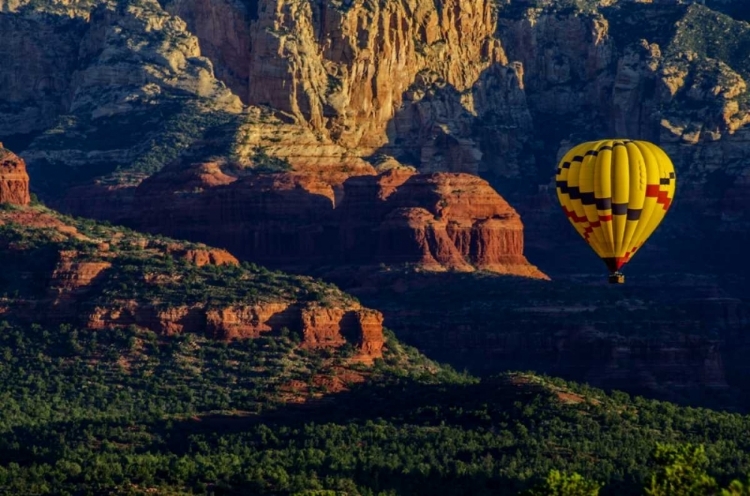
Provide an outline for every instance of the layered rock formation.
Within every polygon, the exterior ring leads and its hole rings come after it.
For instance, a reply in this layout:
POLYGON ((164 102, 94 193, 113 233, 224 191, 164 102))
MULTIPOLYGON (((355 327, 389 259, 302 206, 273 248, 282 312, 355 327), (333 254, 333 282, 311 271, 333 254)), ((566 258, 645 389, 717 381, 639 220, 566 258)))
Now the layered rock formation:
POLYGON ((257 175, 227 168, 225 173, 218 164, 200 164, 184 169, 177 164, 142 183, 136 191, 136 209, 127 222, 137 228, 222 246, 243 259, 279 267, 307 268, 324 265, 394 265, 413 264, 428 270, 489 271, 533 277, 545 277, 523 256, 523 226, 517 213, 483 180, 467 174, 440 174, 422 175, 399 167, 380 174, 354 177, 337 186, 310 174, 294 173, 257 175))
POLYGON ((353 2, 339 4, 326 2, 317 4, 265 1, 258 2, 258 20, 252 24, 249 97, 251 103, 269 105, 291 113, 345 146, 375 149, 397 136, 387 136, 387 127, 401 103, 404 94, 415 82, 418 74, 444 81, 460 92, 472 86, 482 72, 493 63, 505 62, 504 54, 493 34, 495 29, 490 2, 479 0, 442 2, 404 0, 384 5, 353 2))
POLYGON ((286 329, 301 336, 300 346, 304 348, 337 348, 349 343, 356 349, 355 360, 367 363, 381 357, 384 341, 382 330, 382 313, 354 306, 350 308, 333 308, 284 302, 249 305, 240 304, 210 309, 203 305, 183 306, 160 308, 129 301, 94 307, 85 316, 84 325, 91 329, 102 329, 107 327, 135 325, 149 329, 163 335, 175 335, 185 333, 200 333, 217 340, 227 340, 255 338, 264 333, 279 333, 286 329))
MULTIPOLYGON (((154 1, 134 0, 115 8, 95 2, 12 2, 1 17, 10 41, 6 55, 13 63, 0 90, 0 109, 5 117, 0 137, 50 128, 24 152, 32 170, 40 172, 39 189, 52 199, 72 184, 105 189, 124 182, 133 185, 214 132, 230 136, 222 146, 209 152, 249 162, 260 146, 269 157, 285 156, 284 150, 297 147, 291 155, 307 165, 346 163, 340 169, 366 170, 360 158, 383 152, 427 171, 478 172, 492 177, 515 178, 532 187, 549 182, 556 152, 574 141, 616 134, 665 143, 684 179, 702 188, 708 174, 721 167, 735 177, 742 173, 747 139, 746 67, 741 53, 748 36, 746 25, 693 2, 657 2, 601 1, 566 7, 550 1, 513 0, 495 8, 482 0, 455 0, 437 4, 430 0, 403 0, 385 5, 355 2, 300 5, 279 0, 258 2, 183 0, 164 1, 166 12, 154 1), (230 117, 240 110, 239 100, 218 81, 222 80, 248 104, 269 106, 284 125, 269 125, 256 117, 260 109, 250 106, 247 117, 230 117), (29 36, 40 36, 32 51, 22 44, 29 36), (64 114, 52 131, 52 120, 64 114)), ((738 3, 718 0, 708 5, 733 14, 738 3)), ((116 195, 111 204, 128 201, 116 195)))
POLYGON ((491 2, 458 0, 442 3, 429 0, 405 0, 385 5, 358 2, 302 4, 292 2, 262 1, 246 5, 232 0, 210 3, 194 0, 167 1, 166 9, 186 19, 212 61, 228 73, 225 80, 247 103, 277 108, 319 135, 363 157, 378 150, 427 169, 477 173, 483 151, 475 138, 476 128, 493 143, 491 163, 504 175, 509 164, 528 163, 522 153, 526 133, 531 132, 531 122, 524 100, 521 68, 508 62, 495 36, 495 16, 491 2), (216 26, 233 26, 231 34, 216 26))
MULTIPOLYGON (((381 356, 384 343, 381 313, 365 308, 337 289, 311 279, 273 273, 261 268, 243 266, 227 251, 189 243, 158 239, 91 223, 76 222, 41 206, 0 210, 0 263, 4 268, 0 281, 3 292, 0 314, 5 318, 41 323, 82 325, 90 329, 135 325, 166 335, 197 333, 224 340, 251 338, 270 332, 292 332, 299 336, 301 346, 311 348, 337 348, 350 343, 355 349, 355 360, 368 363, 381 356)), ((21 183, 18 177, 23 170, 23 161, 0 147, 0 199, 22 205, 29 202, 28 177, 21 183)))
POLYGON ((380 175, 352 178, 344 184, 343 199, 337 208, 340 214, 342 256, 345 260, 361 264, 375 261, 388 264, 415 263, 436 270, 450 269, 459 271, 486 270, 498 273, 544 277, 535 267, 531 266, 523 256, 523 226, 517 213, 483 180, 467 174, 416 174, 412 172, 395 169, 380 175))
POLYGON ((231 265, 235 266, 239 265, 239 261, 230 253, 223 249, 205 248, 185 248, 179 245, 167 247, 168 252, 176 255, 187 261, 200 267, 207 265, 231 265))
POLYGON ((4 148, 2 143, 0 143, 0 203, 8 203, 16 205, 27 205, 30 201, 29 184, 29 180, 24 161, 8 150, 4 148))

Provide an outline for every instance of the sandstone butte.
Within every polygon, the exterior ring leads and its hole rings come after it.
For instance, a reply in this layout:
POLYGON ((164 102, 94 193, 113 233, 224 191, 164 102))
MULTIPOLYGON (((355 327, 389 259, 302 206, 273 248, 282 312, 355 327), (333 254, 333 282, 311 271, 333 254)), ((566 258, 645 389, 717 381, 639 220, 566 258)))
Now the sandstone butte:
MULTIPOLYGON (((23 160, 1 147, 0 201, 25 207, 0 211, 0 226, 8 226, 22 234, 31 232, 31 237, 45 238, 60 247, 51 265, 34 259, 34 252, 22 242, 0 239, 0 259, 14 260, 14 269, 29 274, 47 288, 44 292, 3 298, 0 304, 1 317, 37 322, 41 318, 51 323, 71 323, 93 329, 115 326, 138 325, 163 335, 197 333, 223 340, 250 338, 285 328, 302 335, 301 346, 305 348, 338 347, 350 342, 357 351, 352 360, 368 363, 381 356, 384 343, 382 313, 363 307, 343 294, 331 305, 324 306, 313 302, 296 300, 286 295, 264 295, 262 301, 253 303, 211 304, 205 299, 169 305, 162 301, 148 301, 141 294, 130 298, 107 297, 103 292, 109 273, 121 264, 123 254, 150 257, 170 256, 197 265, 239 265, 238 260, 226 250, 157 240, 144 235, 127 235, 111 227, 97 238, 80 230, 70 220, 42 207, 29 207, 29 183, 23 160), (64 249, 64 242, 71 239, 94 246, 94 250, 64 249)), ((182 275, 151 270, 138 275, 153 294, 160 285, 172 284, 179 289, 182 275)), ((253 285, 252 277, 248 277, 246 285, 253 285)))
POLYGON ((269 174, 252 174, 213 163, 200 163, 186 167, 177 163, 143 182, 135 191, 134 211, 127 221, 134 228, 223 247, 242 259, 276 267, 300 269, 323 266, 415 265, 430 271, 468 271, 483 270, 504 274, 546 279, 545 275, 527 261, 523 254, 523 226, 519 215, 485 180, 469 174, 457 173, 418 174, 407 168, 397 168, 375 175, 353 176, 336 185, 312 173, 300 172, 269 174))

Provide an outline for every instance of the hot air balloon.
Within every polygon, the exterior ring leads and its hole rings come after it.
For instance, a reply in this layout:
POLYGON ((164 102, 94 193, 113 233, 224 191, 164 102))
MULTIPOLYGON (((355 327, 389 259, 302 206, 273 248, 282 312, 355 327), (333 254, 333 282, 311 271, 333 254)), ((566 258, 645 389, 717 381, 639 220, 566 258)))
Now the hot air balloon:
POLYGON ((605 263, 610 272, 609 283, 624 283, 624 275, 619 271, 638 251, 664 218, 674 198, 676 183, 674 167, 666 152, 650 142, 621 139, 610 139, 579 144, 566 153, 559 164, 556 175, 556 189, 563 211, 577 231, 605 263))

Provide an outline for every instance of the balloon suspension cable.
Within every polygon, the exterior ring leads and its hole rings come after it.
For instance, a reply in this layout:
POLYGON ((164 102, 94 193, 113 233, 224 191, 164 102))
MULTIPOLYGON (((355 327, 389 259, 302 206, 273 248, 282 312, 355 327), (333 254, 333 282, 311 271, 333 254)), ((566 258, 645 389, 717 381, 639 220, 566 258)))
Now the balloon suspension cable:
POLYGON ((610 284, 623 284, 625 281, 625 275, 618 271, 611 274, 610 274, 608 279, 610 284))

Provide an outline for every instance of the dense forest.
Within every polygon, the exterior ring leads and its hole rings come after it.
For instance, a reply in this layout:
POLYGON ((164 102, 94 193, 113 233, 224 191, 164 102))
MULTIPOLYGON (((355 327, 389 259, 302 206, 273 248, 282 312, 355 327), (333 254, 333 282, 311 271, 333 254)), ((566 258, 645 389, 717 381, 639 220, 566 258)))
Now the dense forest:
POLYGON ((597 390, 534 374, 507 374, 479 380, 432 363, 388 334, 387 352, 371 371, 356 365, 369 379, 344 391, 295 404, 286 400, 284 380, 312 378, 319 352, 299 350, 292 336, 272 335, 224 344, 196 336, 161 337, 138 328, 95 331, 4 324, 0 325, 0 486, 6 494, 337 494, 356 495, 435 494, 645 494, 749 494, 740 481, 750 472, 750 417, 692 408, 597 390))

